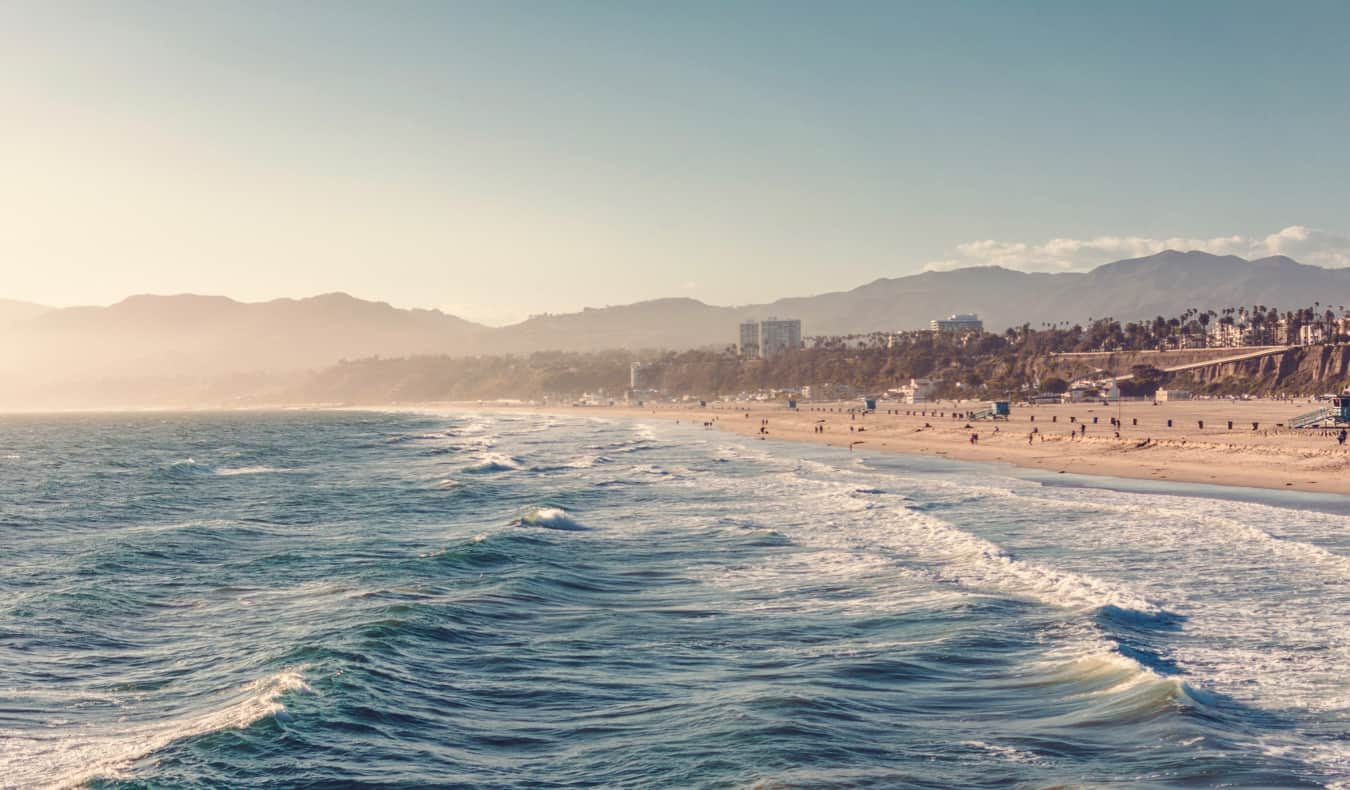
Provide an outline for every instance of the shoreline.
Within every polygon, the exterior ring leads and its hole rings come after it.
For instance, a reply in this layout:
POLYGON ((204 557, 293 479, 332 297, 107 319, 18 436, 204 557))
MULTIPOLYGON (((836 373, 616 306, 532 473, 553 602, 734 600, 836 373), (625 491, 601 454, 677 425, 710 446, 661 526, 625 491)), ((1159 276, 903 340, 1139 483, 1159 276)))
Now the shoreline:
POLYGON ((1119 439, 1108 420, 1117 414, 1117 405, 1083 404, 1016 408, 1007 421, 952 419, 952 409, 964 412, 979 407, 977 402, 910 405, 880 404, 876 413, 861 415, 857 402, 807 403, 794 412, 779 404, 724 402, 703 407, 668 404, 637 406, 555 406, 520 404, 435 404, 444 407, 577 416, 653 418, 731 432, 744 437, 802 442, 842 448, 852 445, 865 452, 934 456, 959 461, 987 462, 1057 474, 1095 476, 1343 495, 1350 495, 1350 443, 1340 446, 1332 434, 1321 431, 1277 428, 1271 414, 1306 412, 1306 405, 1281 401, 1244 402, 1192 401, 1169 404, 1131 404, 1124 412, 1119 439), (1251 431, 1252 421, 1263 427, 1251 431))
POLYGON ((810 402, 791 412, 783 403, 726 401, 699 407, 695 404, 599 405, 578 406, 499 401, 282 405, 227 409, 166 409, 3 413, 0 417, 69 417, 84 414, 238 414, 308 411, 512 411, 554 415, 656 419, 715 428, 752 439, 760 435, 761 420, 767 420, 765 438, 843 448, 853 444, 865 452, 938 457, 958 461, 993 463, 1046 473, 1350 496, 1350 443, 1338 445, 1334 431, 1281 428, 1276 425, 1312 408, 1307 401, 1260 400, 1256 401, 1200 400, 1161 403, 1014 405, 1008 421, 952 419, 952 411, 965 412, 983 407, 984 401, 942 402, 914 405, 881 402, 876 413, 862 414, 859 401, 810 402), (1120 439, 1109 419, 1120 416, 1120 439), (978 443, 968 441, 972 433, 979 434, 978 443))

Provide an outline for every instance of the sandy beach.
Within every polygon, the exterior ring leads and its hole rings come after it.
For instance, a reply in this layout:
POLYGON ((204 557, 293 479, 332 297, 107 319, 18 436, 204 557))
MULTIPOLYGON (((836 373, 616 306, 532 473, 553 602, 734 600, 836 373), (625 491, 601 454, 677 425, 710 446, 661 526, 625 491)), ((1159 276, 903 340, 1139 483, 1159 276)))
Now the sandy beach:
POLYGON ((846 447, 853 443, 857 451, 929 454, 964 460, 1000 462, 1058 472, 1342 494, 1350 494, 1350 443, 1338 445, 1335 430, 1276 427, 1320 405, 1304 400, 1194 400, 1173 402, 1089 403, 1027 406, 1014 404, 1008 420, 965 420, 952 415, 982 408, 985 402, 938 402, 914 406, 880 401, 876 413, 862 414, 859 401, 801 404, 795 412, 780 403, 716 402, 705 407, 665 404, 526 408, 572 414, 613 414, 688 422, 745 435, 846 447), (1119 437, 1110 419, 1120 419, 1119 437))

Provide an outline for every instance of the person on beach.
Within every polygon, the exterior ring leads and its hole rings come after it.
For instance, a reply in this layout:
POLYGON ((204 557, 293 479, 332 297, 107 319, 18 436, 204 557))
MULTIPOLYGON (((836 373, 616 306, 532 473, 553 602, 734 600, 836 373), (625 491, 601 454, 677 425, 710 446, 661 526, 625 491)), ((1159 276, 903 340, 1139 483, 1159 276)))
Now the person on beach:
POLYGON ((1337 436, 1338 445, 1343 446, 1347 439, 1347 430, 1343 427, 1339 432, 1337 436))

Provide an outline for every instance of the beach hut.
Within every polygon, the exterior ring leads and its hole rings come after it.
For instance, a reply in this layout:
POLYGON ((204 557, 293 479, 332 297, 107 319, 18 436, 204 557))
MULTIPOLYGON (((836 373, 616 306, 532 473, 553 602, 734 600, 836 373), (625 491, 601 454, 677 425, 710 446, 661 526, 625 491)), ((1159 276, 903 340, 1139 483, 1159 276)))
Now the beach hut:
POLYGON ((1343 393, 1332 398, 1332 409, 1333 415, 1338 422, 1343 423, 1350 423, 1350 393, 1343 393))
POLYGON ((788 399, 787 404, 788 409, 793 410, 797 410, 797 403, 796 399, 788 399))
POLYGON ((994 416, 999 417, 1006 418, 1010 417, 1010 401, 994 401, 989 404, 994 416))
POLYGON ((875 411, 876 407, 876 398, 868 397, 870 398, 864 398, 863 401, 866 410, 871 411, 875 411))

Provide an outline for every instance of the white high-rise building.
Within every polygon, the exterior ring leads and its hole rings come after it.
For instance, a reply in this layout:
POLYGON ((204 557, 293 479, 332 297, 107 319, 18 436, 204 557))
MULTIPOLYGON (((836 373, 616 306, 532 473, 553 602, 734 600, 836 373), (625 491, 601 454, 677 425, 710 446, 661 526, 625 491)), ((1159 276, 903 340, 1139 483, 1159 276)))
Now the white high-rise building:
POLYGON ((801 322, 796 319, 779 319, 771 317, 762 321, 749 320, 741 323, 739 350, 742 356, 757 357, 762 358, 802 347, 801 322))
POLYGON ((752 320, 740 323, 739 352, 741 356, 752 357, 760 357, 759 332, 759 322, 752 320))
POLYGON ((801 321, 796 319, 779 319, 771 317, 759 323, 759 344, 761 357, 771 356, 786 351, 802 348, 801 331, 801 321))

